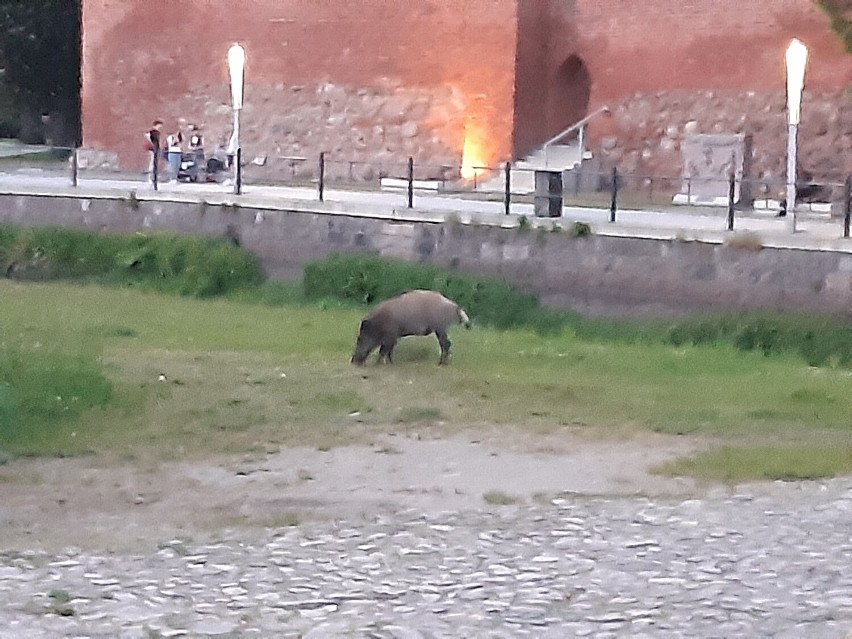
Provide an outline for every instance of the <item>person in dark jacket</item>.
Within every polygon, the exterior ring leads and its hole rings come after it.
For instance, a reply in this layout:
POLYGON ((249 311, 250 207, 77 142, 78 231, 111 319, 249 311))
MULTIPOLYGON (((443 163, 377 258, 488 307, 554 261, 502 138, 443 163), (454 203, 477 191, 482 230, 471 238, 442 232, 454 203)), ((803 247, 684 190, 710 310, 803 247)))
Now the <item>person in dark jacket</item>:
POLYGON ((189 147, 189 153, 192 159, 190 166, 189 177, 190 181, 197 181, 201 170, 205 167, 205 155, 203 135, 199 126, 194 124, 190 126, 189 147))
POLYGON ((148 167, 146 172, 149 177, 149 181, 153 183, 160 156, 160 138, 163 125, 163 121, 158 119, 153 122, 151 129, 145 135, 145 148, 150 153, 148 167))

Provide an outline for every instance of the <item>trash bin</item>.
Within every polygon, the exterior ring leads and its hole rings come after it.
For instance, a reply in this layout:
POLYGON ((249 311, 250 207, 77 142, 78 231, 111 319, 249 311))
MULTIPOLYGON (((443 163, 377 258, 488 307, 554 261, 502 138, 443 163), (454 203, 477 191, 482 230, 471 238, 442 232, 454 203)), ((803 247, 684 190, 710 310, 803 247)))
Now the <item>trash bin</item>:
POLYGON ((561 217, 563 205, 563 192, 562 175, 561 171, 554 171, 536 170, 535 175, 534 208, 534 215, 537 217, 561 217))

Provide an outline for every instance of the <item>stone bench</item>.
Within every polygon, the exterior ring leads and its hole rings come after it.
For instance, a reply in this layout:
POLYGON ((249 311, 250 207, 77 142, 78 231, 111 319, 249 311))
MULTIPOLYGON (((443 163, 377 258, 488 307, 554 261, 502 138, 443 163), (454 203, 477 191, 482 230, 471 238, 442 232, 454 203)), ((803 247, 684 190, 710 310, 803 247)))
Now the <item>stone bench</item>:
MULTIPOLYGON (((383 190, 408 190, 409 181, 404 178, 394 178, 386 177, 380 179, 380 188, 383 190)), ((438 192, 444 190, 444 186, 443 182, 436 180, 412 180, 414 190, 438 192)))

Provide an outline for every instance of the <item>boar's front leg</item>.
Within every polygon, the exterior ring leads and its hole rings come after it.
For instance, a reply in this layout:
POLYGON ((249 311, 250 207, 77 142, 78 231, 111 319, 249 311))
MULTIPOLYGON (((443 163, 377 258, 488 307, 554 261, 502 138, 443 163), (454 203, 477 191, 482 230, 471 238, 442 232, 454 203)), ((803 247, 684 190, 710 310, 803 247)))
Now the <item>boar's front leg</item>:
POLYGON ((439 365, 444 365, 448 363, 450 347, 451 343, 446 332, 438 330, 435 333, 439 343, 441 350, 439 365))
POLYGON ((394 341, 382 343, 379 353, 379 357, 378 361, 380 362, 384 360, 389 364, 393 363, 392 362, 393 351, 397 342, 394 341))

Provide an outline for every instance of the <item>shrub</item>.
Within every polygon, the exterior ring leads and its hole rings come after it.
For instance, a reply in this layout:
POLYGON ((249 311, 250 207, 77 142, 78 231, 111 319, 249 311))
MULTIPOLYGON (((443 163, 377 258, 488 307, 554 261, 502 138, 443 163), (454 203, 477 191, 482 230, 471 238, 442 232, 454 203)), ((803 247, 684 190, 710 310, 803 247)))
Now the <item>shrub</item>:
POLYGON ((725 241, 725 246, 732 248, 756 252, 763 249, 763 243, 759 235, 751 231, 740 232, 728 237, 725 241))
POLYGON ((459 213, 451 212, 446 215, 444 219, 444 223, 452 230, 456 230, 461 226, 462 222, 459 213))
POLYGON ((727 343, 742 351, 759 351, 767 356, 785 353, 798 353, 809 365, 820 366, 833 362, 842 365, 852 364, 852 329, 838 319, 827 317, 763 314, 750 313, 737 315, 724 315, 680 320, 670 325, 665 334, 664 341, 676 345, 690 344, 695 345, 714 345, 727 343))
POLYGON ((558 311, 541 308, 535 296, 520 293, 504 282, 489 278, 466 276, 441 268, 386 260, 372 255, 334 255, 322 261, 309 264, 305 269, 303 284, 306 297, 310 299, 339 298, 365 304, 373 304, 410 290, 419 288, 436 290, 457 302, 477 323, 503 329, 522 326, 530 326, 542 332, 557 332, 565 325, 568 314, 558 311))
POLYGON ((224 241, 171 234, 106 235, 56 228, 20 229, 12 227, 0 227, 0 269, 8 277, 31 280, 66 279, 79 279, 113 284, 142 286, 161 291, 196 297, 208 297, 224 294, 236 289, 260 284, 264 278, 256 259, 249 253, 224 241))
POLYGON ((736 319, 726 316, 688 319, 677 322, 669 328, 664 340, 676 346, 687 344, 696 345, 715 345, 721 342, 729 341, 736 328, 736 319))
POLYGON ((591 226, 587 223, 579 221, 575 221, 571 226, 569 232, 571 236, 576 237, 587 237, 591 235, 592 231, 591 226))
POLYGON ((840 38, 847 53, 852 53, 852 15, 850 15, 848 2, 844 4, 843 0, 814 0, 828 15, 831 21, 832 28, 840 38))
POLYGON ((126 201, 129 208, 133 210, 138 210, 140 207, 140 202, 137 196, 137 191, 131 190, 126 201))

